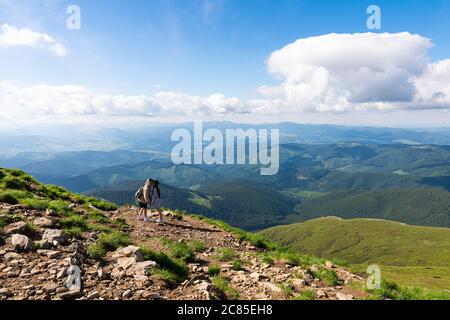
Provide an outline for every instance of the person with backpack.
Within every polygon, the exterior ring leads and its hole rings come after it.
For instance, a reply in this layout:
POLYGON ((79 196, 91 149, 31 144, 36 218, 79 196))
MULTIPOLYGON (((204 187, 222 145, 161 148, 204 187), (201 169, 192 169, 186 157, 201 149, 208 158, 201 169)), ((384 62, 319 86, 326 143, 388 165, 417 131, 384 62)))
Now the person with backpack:
MULTIPOLYGON (((160 190, 159 185, 159 181, 157 180, 150 179, 150 204, 149 202, 150 208, 150 213, 151 215, 151 210, 154 209, 158 212, 159 216, 159 218, 156 222, 160 225, 164 223, 161 209, 160 190)), ((149 218, 147 218, 147 222, 150 222, 149 218)))
POLYGON ((144 185, 144 186, 139 189, 135 194, 135 199, 137 200, 139 208, 138 213, 137 219, 139 220, 143 220, 147 219, 147 212, 148 204, 151 203, 151 197, 150 193, 151 189, 150 183, 151 185, 151 179, 147 179, 144 185))

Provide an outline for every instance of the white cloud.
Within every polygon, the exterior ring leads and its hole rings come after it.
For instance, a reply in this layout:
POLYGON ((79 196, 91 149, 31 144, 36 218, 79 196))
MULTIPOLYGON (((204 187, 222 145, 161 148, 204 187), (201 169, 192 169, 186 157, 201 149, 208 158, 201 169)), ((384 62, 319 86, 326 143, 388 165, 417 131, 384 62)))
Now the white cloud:
POLYGON ((393 34, 388 33, 342 34, 330 34, 298 40, 271 54, 267 61, 268 71, 283 82, 277 87, 261 87, 259 91, 269 96, 275 94, 286 102, 284 108, 294 111, 339 112, 366 109, 379 109, 384 110, 403 106, 414 101, 417 90, 417 81, 428 68, 428 60, 427 51, 432 45, 430 39, 404 32, 393 34))
POLYGON ((280 80, 280 84, 276 86, 261 86, 258 90, 261 97, 244 101, 235 97, 227 97, 219 93, 204 97, 192 95, 183 92, 161 91, 153 95, 114 95, 93 91, 81 86, 51 86, 45 85, 22 87, 0 83, 0 118, 20 116, 71 115, 172 116, 212 116, 252 114, 257 115, 301 114, 305 112, 314 113, 338 113, 368 111, 372 110, 383 111, 408 110, 450 109, 450 59, 430 64, 427 51, 433 45, 430 39, 404 32, 393 34, 386 33, 378 34, 371 33, 359 34, 331 34, 298 40, 272 53, 266 62, 270 73, 280 80))
POLYGON ((208 97, 194 96, 178 92, 162 91, 152 96, 144 95, 133 96, 121 95, 113 95, 91 91, 84 87, 75 85, 59 86, 42 85, 27 87, 20 87, 4 83, 0 85, 0 119, 31 116, 69 116, 92 115, 148 116, 203 116, 242 113, 240 100, 236 98, 227 98, 220 94, 214 94, 208 97))
POLYGON ((0 28, 0 48, 18 47, 21 46, 36 48, 40 48, 48 50, 60 57, 64 57, 67 53, 65 46, 58 42, 46 33, 41 33, 35 32, 28 28, 24 28, 20 29, 14 26, 7 24, 3 24, 0 28))

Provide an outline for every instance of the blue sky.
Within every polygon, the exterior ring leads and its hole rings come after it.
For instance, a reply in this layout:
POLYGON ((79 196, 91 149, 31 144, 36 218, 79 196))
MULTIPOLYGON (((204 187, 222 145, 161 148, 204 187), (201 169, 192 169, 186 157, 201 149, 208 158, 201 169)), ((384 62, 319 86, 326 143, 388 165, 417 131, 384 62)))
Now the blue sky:
POLYGON ((272 53, 299 39, 335 33, 366 33, 367 8, 371 3, 380 6, 382 13, 382 29, 375 32, 393 34, 406 31, 430 39, 435 46, 428 49, 428 60, 432 62, 449 59, 450 52, 450 1, 442 0, 419 1, 415 0, 375 1, 349 0, 344 1, 258 0, 192 0, 110 1, 106 0, 76 1, 0 0, 0 25, 7 23, 18 28, 28 28, 34 32, 49 35, 64 46, 68 53, 62 58, 43 50, 34 50, 20 46, 0 49, 0 82, 13 83, 18 86, 33 86, 41 84, 54 86, 77 85, 93 91, 115 95, 152 95, 160 91, 180 92, 194 96, 207 97, 215 93, 246 100, 259 98, 258 88, 262 86, 278 86, 282 79, 268 72, 267 60, 272 53), (67 15, 65 11, 71 3, 81 7, 81 30, 68 30, 65 26, 67 15))

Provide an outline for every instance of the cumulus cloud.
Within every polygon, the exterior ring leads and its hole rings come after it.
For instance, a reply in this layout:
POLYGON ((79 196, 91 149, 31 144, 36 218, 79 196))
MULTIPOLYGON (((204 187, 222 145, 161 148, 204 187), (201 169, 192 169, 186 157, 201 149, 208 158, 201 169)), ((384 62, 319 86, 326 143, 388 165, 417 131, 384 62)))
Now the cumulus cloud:
POLYGON ((261 87, 259 91, 268 97, 276 95, 285 101, 285 107, 293 111, 339 112, 370 108, 383 109, 395 108, 414 101, 417 91, 417 86, 422 83, 417 82, 428 68, 428 61, 427 50, 433 45, 430 39, 404 32, 398 33, 330 34, 302 39, 296 41, 271 54, 267 61, 268 71, 283 82, 277 87, 261 87))
POLYGON ((85 87, 72 85, 60 86, 41 85, 28 87, 21 87, 4 83, 0 85, 0 118, 10 118, 30 116, 71 116, 90 115, 135 116, 200 116, 234 114, 244 112, 239 108, 242 104, 238 98, 227 98, 221 94, 214 94, 208 97, 194 96, 179 92, 161 91, 152 96, 146 95, 131 96, 127 95, 113 95, 91 91, 85 87))
POLYGON ((307 112, 334 113, 374 110, 382 111, 409 110, 450 109, 450 59, 431 63, 427 53, 433 45, 430 39, 405 32, 400 33, 331 34, 298 40, 272 53, 267 60, 268 71, 281 82, 275 86, 261 86, 258 90, 260 96, 253 99, 245 100, 217 93, 206 97, 191 95, 183 92, 161 91, 153 95, 114 95, 93 91, 81 86, 49 86, 45 85, 26 87, 21 87, 0 83, 0 118, 29 115, 85 115, 176 116, 211 116, 253 114, 284 114, 307 112))
POLYGON ((54 54, 58 56, 63 57, 67 54, 67 50, 64 45, 60 43, 47 34, 35 32, 28 28, 18 28, 9 24, 3 24, 0 28, 0 48, 18 47, 21 46, 36 48, 40 48, 45 49, 50 51, 54 54))

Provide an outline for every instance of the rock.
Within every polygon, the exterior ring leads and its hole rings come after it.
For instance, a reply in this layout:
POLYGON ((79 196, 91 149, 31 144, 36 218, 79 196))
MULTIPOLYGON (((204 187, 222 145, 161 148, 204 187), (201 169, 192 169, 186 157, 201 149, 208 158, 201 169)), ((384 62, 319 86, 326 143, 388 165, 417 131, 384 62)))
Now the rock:
POLYGON ((45 284, 42 288, 42 290, 43 290, 48 293, 52 293, 55 292, 58 287, 58 285, 54 283, 49 283, 45 284))
POLYGON ((320 267, 317 265, 316 264, 312 265, 309 269, 310 271, 314 273, 319 271, 320 267))
POLYGON ((66 243, 67 239, 67 238, 64 233, 63 230, 53 229, 45 229, 44 233, 42 237, 42 240, 45 240, 51 243, 57 242, 55 243, 62 245, 66 243))
POLYGON ((4 246, 6 243, 6 242, 3 236, 0 234, 0 246, 4 246))
POLYGON ((63 300, 73 300, 81 297, 82 295, 81 291, 79 290, 69 290, 71 291, 64 292, 57 295, 57 297, 63 300))
POLYGON ((201 291, 202 292, 209 292, 211 288, 211 284, 205 281, 204 281, 200 283, 196 286, 197 290, 201 291))
POLYGON ((76 290, 80 291, 82 289, 81 278, 81 271, 79 267, 74 265, 71 265, 67 270, 67 274, 69 275, 65 283, 66 287, 70 290, 72 291, 76 290))
POLYGON ((328 261, 325 262, 325 266, 328 270, 329 269, 335 268, 334 264, 332 262, 328 261))
POLYGON ((130 245, 126 247, 120 248, 115 251, 112 256, 113 258, 128 257, 134 257, 136 261, 136 262, 140 262, 144 261, 143 255, 141 250, 139 247, 130 245))
POLYGON ((23 234, 27 228, 27 223, 22 221, 20 221, 8 225, 3 228, 4 232, 8 235, 15 234, 23 234))
POLYGON ((258 272, 254 272, 252 273, 248 276, 252 279, 256 281, 259 281, 261 277, 261 273, 260 275, 258 272))
POLYGON ((322 290, 318 289, 316 293, 318 298, 320 299, 321 298, 326 298, 328 296, 326 292, 322 290))
POLYGON ((37 217, 39 218, 35 218, 33 222, 36 226, 44 228, 49 228, 53 227, 54 224, 52 220, 45 217, 37 217))
POLYGON ((154 267, 157 267, 158 265, 156 262, 152 261, 142 261, 144 262, 139 262, 132 265, 130 269, 128 270, 127 274, 130 273, 130 274, 139 275, 143 275, 143 276, 147 275, 148 270, 149 270, 154 267))
POLYGON ((346 294, 339 292, 336 293, 336 298, 339 300, 353 300, 353 296, 349 294, 346 294))
POLYGON ((97 291, 93 291, 95 292, 92 292, 87 295, 87 299, 98 299, 100 297, 100 293, 97 291))
POLYGON ((59 215, 54 211, 55 210, 47 209, 45 214, 48 216, 55 216, 55 217, 59 215))
POLYGON ((40 241, 35 241, 36 246, 42 249, 47 250, 52 248, 52 244, 46 240, 38 240, 40 241))
POLYGON ((5 254, 4 257, 7 260, 11 260, 18 259, 22 256, 21 255, 15 252, 9 252, 5 254))
POLYGON ((127 299, 125 298, 129 298, 132 294, 132 291, 128 289, 126 290, 122 293, 122 298, 127 299))
POLYGON ((85 258, 81 253, 77 252, 76 252, 72 254, 69 259, 70 259, 70 263, 71 265, 82 266, 84 262, 85 258))
POLYGON ((117 262, 118 266, 124 270, 126 270, 136 263, 136 261, 135 257, 121 257, 123 258, 118 258, 117 262))
POLYGON ((301 279, 292 279, 291 282, 294 287, 294 290, 298 292, 301 291, 301 290, 306 284, 305 280, 301 279))
POLYGON ((273 292, 278 293, 282 293, 282 289, 276 285, 269 282, 264 282, 263 285, 265 288, 273 292))
POLYGON ((10 297, 13 296, 13 295, 9 289, 5 288, 1 288, 0 291, 0 297, 2 296, 6 297, 10 297))
POLYGON ((11 243, 16 251, 29 251, 33 249, 33 242, 31 239, 24 235, 20 234, 14 234, 11 239, 11 243))

